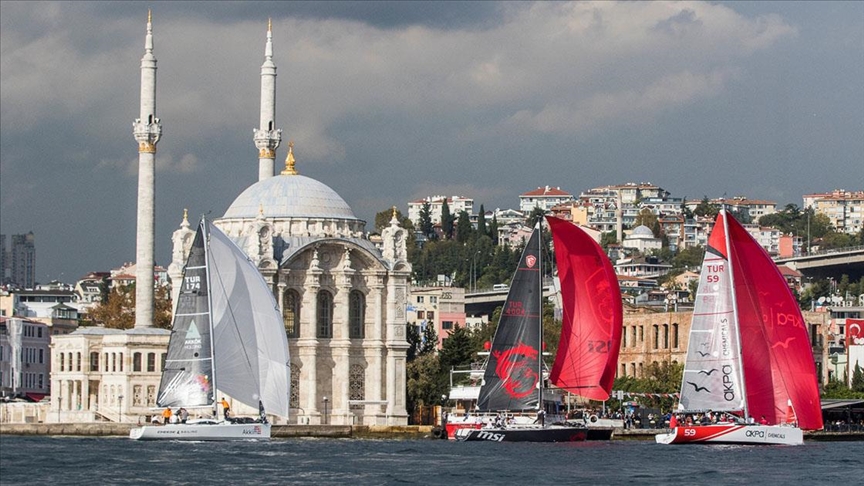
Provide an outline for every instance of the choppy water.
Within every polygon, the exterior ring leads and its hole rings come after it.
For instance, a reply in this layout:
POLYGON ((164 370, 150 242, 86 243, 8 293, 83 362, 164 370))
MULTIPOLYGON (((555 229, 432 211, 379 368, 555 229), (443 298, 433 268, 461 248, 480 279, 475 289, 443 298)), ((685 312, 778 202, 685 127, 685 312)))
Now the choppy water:
POLYGON ((645 441, 623 441, 553 444, 461 443, 437 440, 275 439, 270 442, 142 442, 119 438, 25 437, 0 435, 0 482, 4 484, 212 484, 216 485, 255 484, 377 485, 382 484, 551 484, 676 484, 717 486, 731 484, 862 484, 864 480, 864 442, 811 442, 799 447, 690 445, 686 446, 664 446, 645 441))

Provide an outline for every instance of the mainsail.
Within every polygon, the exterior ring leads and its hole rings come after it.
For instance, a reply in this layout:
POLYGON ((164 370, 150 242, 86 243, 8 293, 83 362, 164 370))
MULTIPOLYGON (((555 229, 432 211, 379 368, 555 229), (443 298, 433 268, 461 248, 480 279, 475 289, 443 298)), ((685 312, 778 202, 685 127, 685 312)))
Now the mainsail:
POLYGON ((514 411, 537 410, 539 402, 541 370, 540 366, 541 338, 541 288, 542 268, 540 254, 540 232, 539 225, 533 232, 523 252, 512 281, 491 347, 477 406, 482 411, 510 410, 514 411))
POLYGON ((559 279, 561 283, 563 312, 561 338, 549 380, 560 388, 593 400, 603 401, 608 399, 615 377, 621 338, 623 314, 618 280, 609 260, 599 245, 588 235, 572 223, 553 217, 547 217, 553 238, 559 279))
POLYGON ((290 388, 288 344, 281 317, 271 290, 252 262, 227 236, 211 223, 202 220, 192 245, 185 269, 157 403, 160 407, 178 407, 211 406, 217 398, 212 388, 256 409, 263 406, 267 413, 288 417, 290 388))
POLYGON ((205 249, 205 233, 200 225, 191 246, 184 271, 174 317, 168 349, 157 398, 157 406, 162 407, 210 407, 216 398, 213 392, 212 373, 213 367, 212 358, 210 312, 205 249))
POLYGON ((684 410, 744 411, 745 405, 743 390, 741 356, 733 298, 732 279, 724 228, 719 218, 709 238, 701 270, 692 318, 688 349, 683 373, 680 403, 684 410))

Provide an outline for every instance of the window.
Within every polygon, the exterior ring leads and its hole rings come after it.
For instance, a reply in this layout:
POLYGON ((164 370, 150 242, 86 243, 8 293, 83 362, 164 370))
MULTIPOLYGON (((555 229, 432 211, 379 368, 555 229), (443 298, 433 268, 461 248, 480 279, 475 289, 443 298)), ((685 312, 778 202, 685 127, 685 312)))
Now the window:
POLYGON ((60 360, 59 361, 59 371, 66 371, 64 370, 65 364, 65 353, 59 353, 60 360))
POLYGON ((116 372, 117 370, 117 366, 116 353, 111 353, 111 370, 112 372, 116 372))
POLYGON ((292 289, 287 289, 283 295, 283 321, 287 337, 291 338, 295 338, 299 337, 300 314, 300 300, 298 292, 292 289))
POLYGON ((43 389, 44 387, 44 375, 43 373, 39 373, 38 378, 38 387, 39 389, 43 389))
POLYGON ((673 323, 672 328, 673 326, 673 347, 675 348, 679 348, 679 330, 678 325, 677 323, 673 323))
POLYGON ((350 294, 349 299, 349 338, 360 339, 365 338, 365 297, 363 293, 357 290, 353 290, 350 294))
POLYGON ((148 353, 147 358, 147 371, 150 372, 154 372, 157 370, 155 369, 156 363, 156 354, 151 352, 152 353, 148 353))
POLYGON ((669 328, 668 324, 664 324, 663 327, 663 348, 668 350, 669 346, 669 328))
POLYGON ((38 351, 38 363, 42 364, 43 362, 44 364, 44 349, 41 349, 41 347, 38 351))
POLYGON ((417 296, 417 303, 424 303, 424 296, 417 296))
POLYGON ((167 358, 167 353, 163 353, 161 354, 160 367, 160 371, 165 369, 166 362, 167 358))
POLYGON ((142 369, 142 354, 139 352, 137 352, 133 354, 133 372, 140 372, 142 369))
POLYGON ((659 345, 659 339, 660 335, 659 330, 659 326, 657 325, 653 325, 653 349, 658 349, 659 345))
POLYGON ((118 361, 119 365, 118 367, 120 372, 123 372, 124 370, 123 366, 124 364, 124 353, 119 353, 118 361))
MULTIPOLYGON (((37 327, 37 337, 42 338, 43 336, 43 330, 40 326, 38 329, 37 327)), ((41 389, 41 386, 40 387, 41 389)))
POLYGON ((99 367, 99 353, 97 352, 91 352, 90 355, 90 371, 98 371, 99 367))
POLYGON ((424 319, 425 317, 425 311, 417 311, 417 318, 420 319, 424 319))
POLYGON ((442 321, 442 329, 445 330, 449 330, 453 329, 453 322, 451 321, 442 321))
POLYGON ((438 302, 438 300, 437 296, 430 296, 430 303, 434 304, 438 302))
MULTIPOLYGON (((76 371, 82 371, 82 354, 78 351, 76 358, 76 371)), ((40 364, 42 361, 42 354, 40 349, 40 364)))
MULTIPOLYGON (((365 400, 365 371, 362 365, 354 364, 350 366, 349 377, 349 400, 353 400, 360 401, 365 400)), ((356 405, 350 405, 350 408, 358 408, 362 409, 363 405, 361 403, 356 405)))
POLYGON ((428 311, 427 314, 427 319, 430 321, 434 320, 434 311, 428 311))
POLYGON ((333 301, 332 294, 324 289, 318 292, 317 301, 317 338, 332 338, 332 323, 333 301))

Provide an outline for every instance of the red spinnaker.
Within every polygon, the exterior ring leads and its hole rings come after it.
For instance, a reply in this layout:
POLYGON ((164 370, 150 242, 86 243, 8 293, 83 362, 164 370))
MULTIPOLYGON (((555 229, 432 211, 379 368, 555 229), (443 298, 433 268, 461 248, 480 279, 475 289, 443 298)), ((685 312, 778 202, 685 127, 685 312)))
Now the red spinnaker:
POLYGON ((572 223, 553 217, 547 217, 552 234, 562 294, 563 312, 562 332, 556 358, 551 371, 550 379, 556 386, 589 399, 602 401, 608 399, 615 377, 621 338, 623 314, 619 284, 611 263, 599 245, 587 234, 572 223))
MULTIPOLYGON (((814 430, 823 428, 820 399, 813 355, 806 326, 798 304, 777 266, 767 253, 737 221, 727 213, 730 253, 733 271, 734 287, 741 340, 742 357, 749 413, 758 420, 764 415, 770 424, 779 424, 787 421, 789 399, 801 429, 814 430)), ((722 226, 723 212, 718 217, 714 232, 722 226)))

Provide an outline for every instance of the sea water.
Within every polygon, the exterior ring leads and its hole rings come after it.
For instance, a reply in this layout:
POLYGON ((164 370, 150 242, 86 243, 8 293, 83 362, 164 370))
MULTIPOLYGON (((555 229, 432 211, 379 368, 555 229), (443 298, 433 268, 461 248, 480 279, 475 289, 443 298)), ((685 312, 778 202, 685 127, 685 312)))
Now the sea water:
POLYGON ((4 484, 194 484, 225 485, 246 484, 385 485, 392 484, 445 485, 478 484, 499 485, 522 484, 650 484, 667 485, 792 484, 837 485, 864 484, 864 442, 808 442, 802 446, 657 445, 651 441, 619 441, 552 444, 461 442, 438 440, 277 439, 267 442, 217 442, 133 441, 121 438, 40 437, 1 435, 0 440, 0 482, 4 484))

